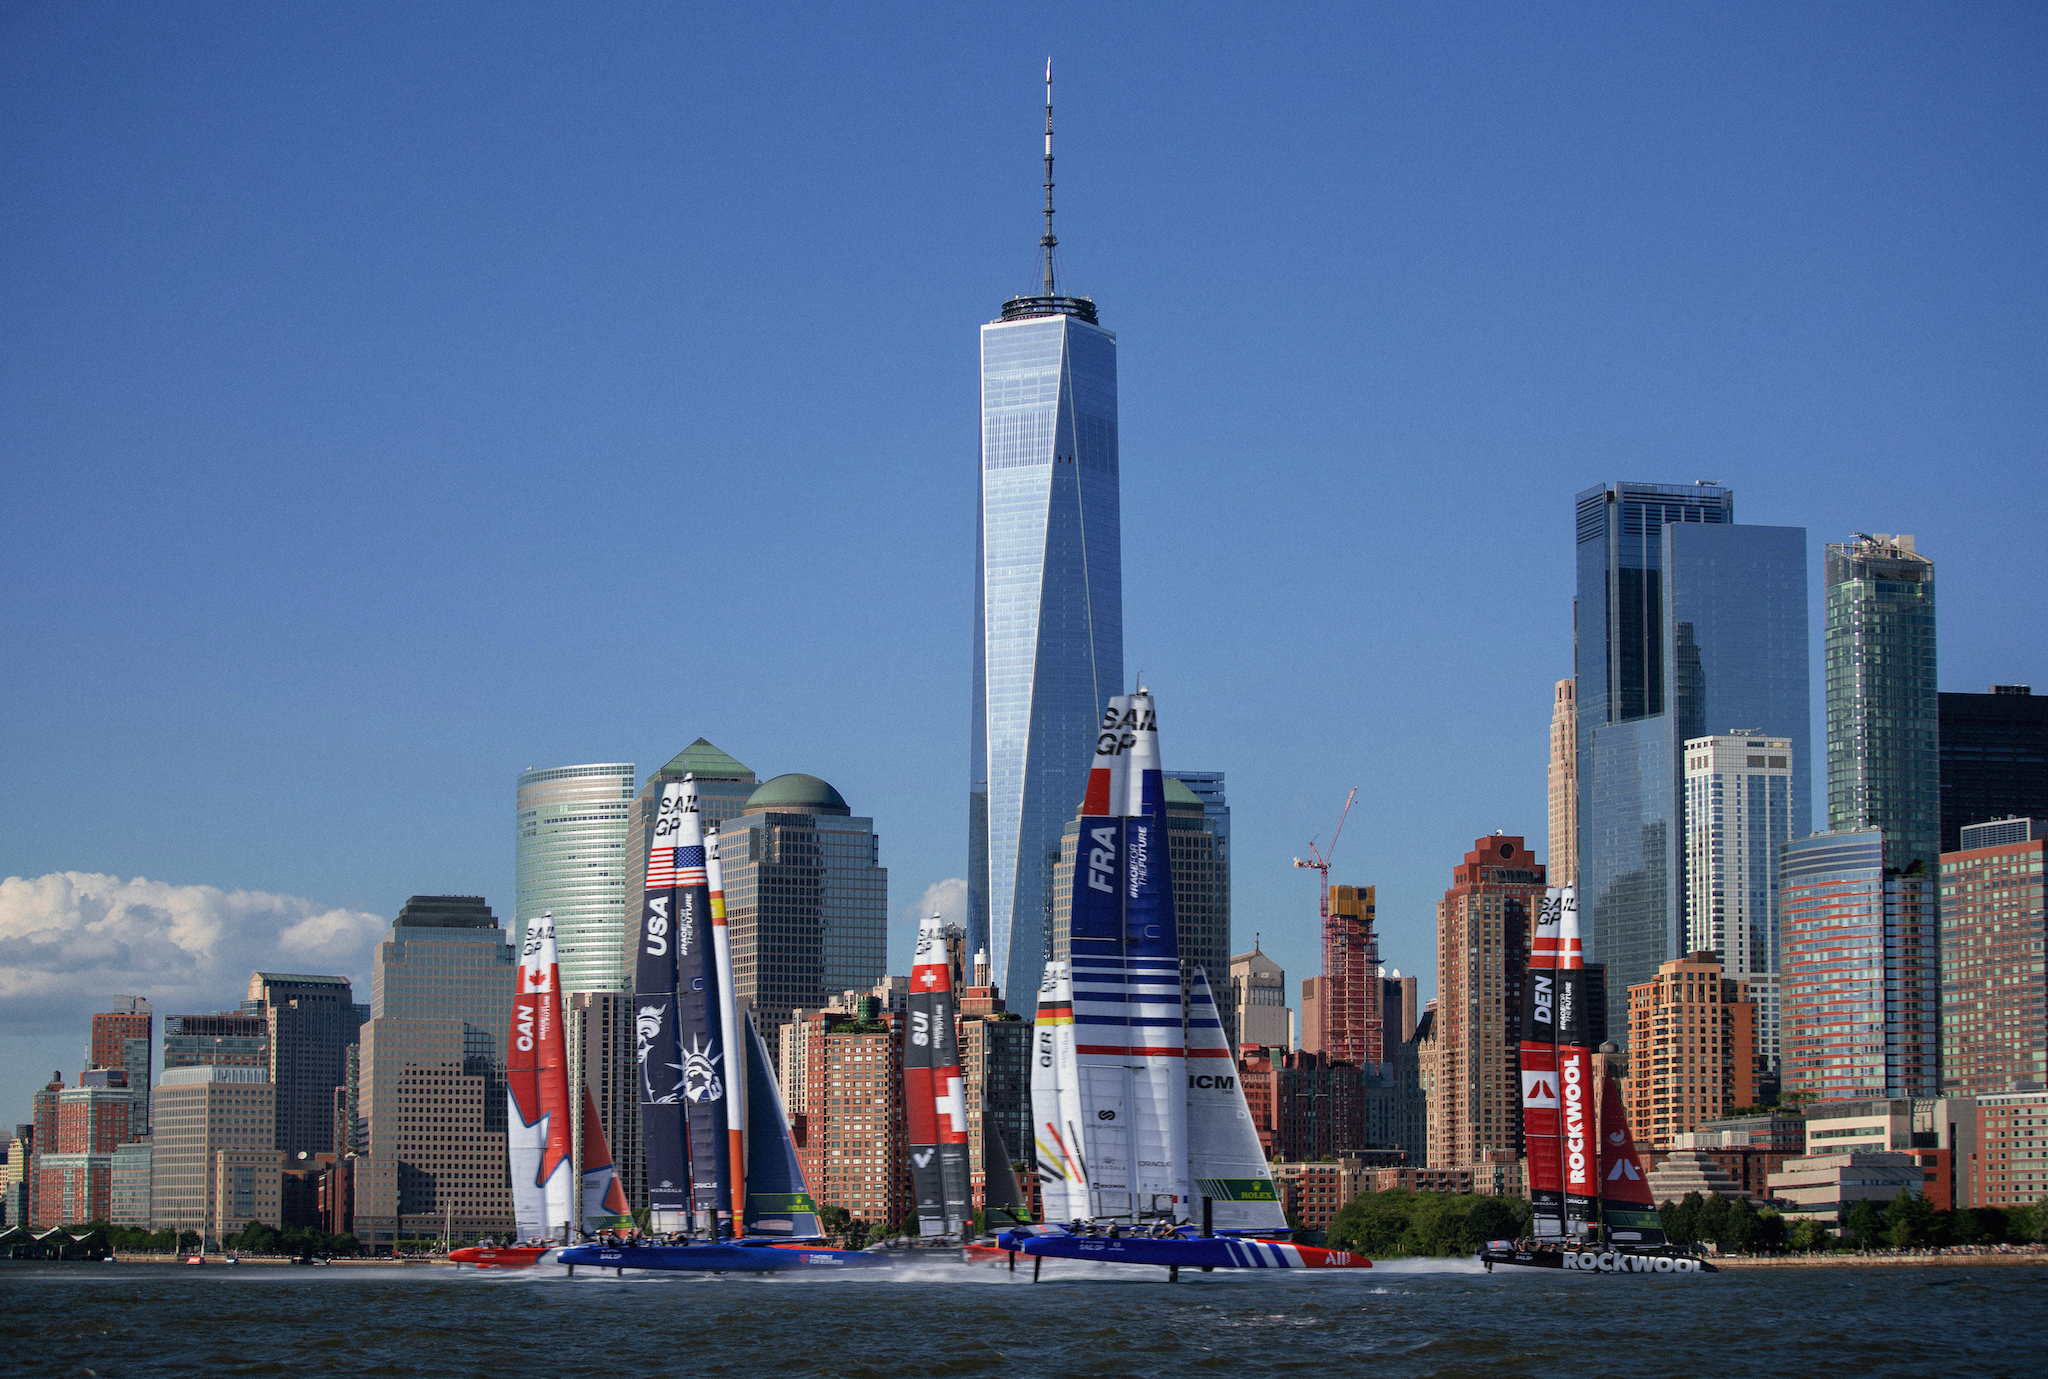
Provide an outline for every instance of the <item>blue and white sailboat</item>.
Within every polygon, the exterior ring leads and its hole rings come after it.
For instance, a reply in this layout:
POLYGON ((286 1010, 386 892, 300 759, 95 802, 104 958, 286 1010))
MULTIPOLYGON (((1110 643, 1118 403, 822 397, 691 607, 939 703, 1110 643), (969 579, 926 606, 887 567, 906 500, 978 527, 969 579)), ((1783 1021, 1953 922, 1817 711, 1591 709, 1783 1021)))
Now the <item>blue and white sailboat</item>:
POLYGON ((1035 1021, 1032 1100, 1044 1219, 1068 1224, 1012 1228, 998 1237, 1001 1248, 1034 1257, 1034 1277, 1046 1257, 1163 1266, 1176 1278, 1180 1268, 1364 1268, 1370 1261, 1344 1251, 1293 1245, 1204 972, 1195 972, 1187 1011, 1183 1013, 1164 786, 1153 697, 1143 689, 1109 700, 1079 822, 1070 915, 1070 959, 1047 964, 1035 1021))

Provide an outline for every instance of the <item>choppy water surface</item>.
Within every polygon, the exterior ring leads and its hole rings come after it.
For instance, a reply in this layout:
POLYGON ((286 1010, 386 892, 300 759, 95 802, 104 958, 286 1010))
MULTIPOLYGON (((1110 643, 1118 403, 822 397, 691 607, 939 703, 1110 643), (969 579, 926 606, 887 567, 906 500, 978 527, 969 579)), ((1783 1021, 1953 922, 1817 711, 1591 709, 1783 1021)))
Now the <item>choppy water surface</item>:
POLYGON ((850 1379, 937 1375, 1476 1374, 1713 1375, 1852 1372, 1873 1375, 2039 1374, 2048 1342, 2048 1267, 1960 1267, 1757 1270, 1692 1277, 1486 1275, 1467 1262, 1402 1261, 1355 1273, 1220 1272, 1169 1285, 1154 1271, 1055 1262, 1035 1287, 1024 1273, 934 1265, 825 1277, 538 1274, 426 1268, 0 1264, 0 1366, 46 1375, 341 1374, 369 1376, 830 1375, 850 1379))

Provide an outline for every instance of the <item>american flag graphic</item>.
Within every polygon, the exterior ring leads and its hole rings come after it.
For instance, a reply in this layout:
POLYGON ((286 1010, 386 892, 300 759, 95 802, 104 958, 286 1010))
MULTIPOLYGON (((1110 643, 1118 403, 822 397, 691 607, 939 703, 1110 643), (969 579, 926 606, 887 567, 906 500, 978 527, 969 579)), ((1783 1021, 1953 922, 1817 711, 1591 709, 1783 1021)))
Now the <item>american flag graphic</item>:
POLYGON ((707 884, 704 849, 700 846, 668 848, 654 848, 650 852, 645 889, 650 891, 707 884))

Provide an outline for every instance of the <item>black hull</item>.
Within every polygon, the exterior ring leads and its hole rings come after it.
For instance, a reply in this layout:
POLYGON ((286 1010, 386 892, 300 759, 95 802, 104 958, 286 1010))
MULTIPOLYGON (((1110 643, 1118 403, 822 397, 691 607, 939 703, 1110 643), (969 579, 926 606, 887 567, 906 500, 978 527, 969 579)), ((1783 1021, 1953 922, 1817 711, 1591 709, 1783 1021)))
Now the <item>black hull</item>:
POLYGON ((1507 1249, 1485 1249, 1476 1257, 1490 1272, 1497 1267, 1545 1269, 1569 1273, 1600 1274, 1645 1274, 1688 1275, 1720 1272, 1715 1264, 1687 1255, 1652 1251, 1607 1248, 1595 1250, 1554 1250, 1526 1251, 1507 1249))

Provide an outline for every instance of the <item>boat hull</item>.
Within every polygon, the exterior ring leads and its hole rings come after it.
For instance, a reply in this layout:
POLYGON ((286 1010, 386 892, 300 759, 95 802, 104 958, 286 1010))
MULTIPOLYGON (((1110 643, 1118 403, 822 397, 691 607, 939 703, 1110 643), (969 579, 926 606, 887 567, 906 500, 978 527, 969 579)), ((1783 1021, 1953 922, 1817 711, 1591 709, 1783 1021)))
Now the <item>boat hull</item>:
POLYGON ((1115 1237, 1064 1234, 1022 1235, 1005 1232, 999 1238, 1000 1247, 1031 1257, 1065 1259, 1183 1269, 1248 1268, 1277 1269, 1372 1268, 1367 1257, 1346 1251, 1241 1237, 1151 1238, 1141 1236, 1115 1237))
POLYGON ((601 1268, 712 1272, 757 1272, 890 1267, 891 1261, 882 1254, 786 1244, 763 1245, 697 1244, 667 1245, 583 1246, 559 1251, 558 1260, 572 1269, 579 1265, 601 1268))
POLYGON ((1695 1274, 1719 1272, 1717 1265, 1685 1255, 1611 1249, 1591 1250, 1525 1251, 1509 1249, 1485 1249, 1476 1258, 1490 1270, 1496 1267, 1545 1269, 1571 1273, 1608 1274, 1695 1274))
MULTIPOLYGON (((448 1257, 452 1263, 480 1268, 500 1268, 513 1269, 530 1267, 542 1261, 549 1251, 560 1247, 545 1246, 475 1246, 453 1250, 448 1257)), ((558 1261, 545 1260, 550 1263, 558 1261)))

